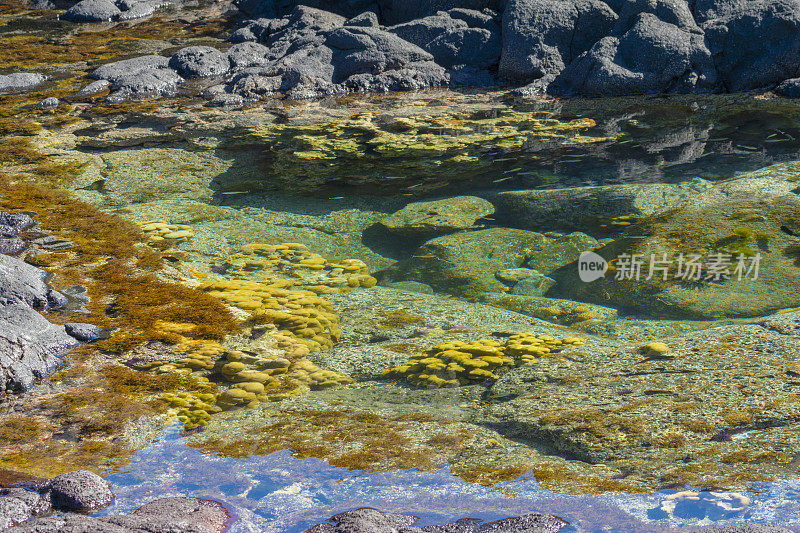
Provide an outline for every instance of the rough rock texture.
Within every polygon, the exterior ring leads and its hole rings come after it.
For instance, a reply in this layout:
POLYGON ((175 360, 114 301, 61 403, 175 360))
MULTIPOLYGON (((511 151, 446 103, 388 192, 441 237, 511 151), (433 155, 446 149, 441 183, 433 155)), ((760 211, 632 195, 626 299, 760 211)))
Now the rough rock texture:
POLYGON ((412 527, 419 518, 412 516, 385 512, 369 508, 363 508, 334 515, 330 520, 335 524, 319 524, 309 529, 307 533, 512 533, 556 533, 569 524, 554 516, 544 515, 536 513, 494 521, 489 523, 480 523, 480 521, 467 520, 459 521, 453 524, 412 527))
POLYGON ((95 340, 99 338, 101 333, 101 329, 95 325, 84 323, 66 323, 64 326, 65 330, 69 335, 82 342, 87 342, 95 340))
POLYGON ((399 211, 381 220, 380 224, 393 233, 410 237, 428 238, 474 227, 478 220, 494 213, 494 206, 489 202, 480 198, 467 196, 461 196, 426 202, 416 202, 409 204, 399 211))
POLYGON ((569 188, 508 191, 497 194, 492 200, 497 209, 496 218, 499 224, 525 229, 547 231, 574 230, 595 232, 604 221, 609 222, 616 217, 649 215, 691 202, 697 195, 711 186, 710 182, 698 179, 676 184, 661 183, 634 185, 611 185, 569 188))
POLYGON ((101 92, 108 88, 116 92, 110 98, 111 100, 138 99, 151 97, 174 96, 178 86, 185 81, 176 71, 170 68, 170 59, 159 55, 147 55, 110 63, 100 66, 92 72, 91 77, 110 84, 91 84, 80 91, 79 96, 89 95, 101 92))
POLYGON ((385 277, 393 281, 415 281, 427 284, 440 291, 460 296, 475 297, 485 293, 507 290, 507 284, 496 277, 498 272, 526 265, 548 276, 557 269, 576 260, 581 251, 598 247, 597 240, 582 234, 548 237, 540 233, 506 228, 491 228, 477 231, 464 231, 432 239, 419 247, 409 259, 402 261, 384 272, 385 277))
POLYGON ((25 521, 34 516, 46 513, 52 508, 49 501, 36 492, 27 490, 23 488, 5 488, 0 490, 0 529, 5 530, 25 521))
POLYGON ((0 75, 0 92, 19 91, 27 91, 32 89, 41 84, 47 80, 47 76, 36 73, 13 73, 5 75, 0 75))
POLYGON ((214 48, 207 46, 192 46, 183 49, 175 53, 169 60, 169 66, 175 70, 184 78, 199 78, 224 75, 230 68, 230 63, 227 57, 221 52, 214 48))
POLYGON ((601 39, 585 54, 569 65, 547 90, 560 94, 601 95, 608 96, 647 93, 711 92, 716 90, 717 76, 715 66, 700 29, 694 22, 686 4, 678 0, 661 1, 649 4, 642 0, 626 3, 611 35, 601 39))
POLYGON ((617 270, 607 274, 605 278, 588 283, 578 281, 578 269, 574 263, 553 274, 560 284, 547 295, 609 305, 650 315, 685 317, 761 316, 776 310, 800 305, 800 296, 795 289, 800 281, 800 227, 800 196, 796 185, 800 171, 796 164, 781 164, 718 183, 695 196, 691 203, 647 217, 632 225, 621 237, 596 252, 610 261, 623 255, 641 254, 644 274, 637 280, 631 263, 616 261, 617 270), (661 270, 646 281, 652 254, 660 261, 666 255, 669 269, 666 281, 661 270), (692 255, 699 256, 695 262, 700 268, 687 277, 687 266, 678 277, 678 259, 682 253, 686 261, 692 255), (717 270, 711 270, 709 265, 717 261, 717 270), (752 271, 756 263, 759 271, 752 271))
POLYGON ((76 532, 110 533, 221 533, 226 530, 229 517, 223 505, 217 502, 190 497, 175 497, 156 500, 146 504, 129 514, 125 515, 96 518, 82 514, 58 512, 43 518, 36 518, 11 529, 14 533, 53 533, 76 532))
POLYGON ((15 258, 0 254, 0 391, 20 391, 30 388, 35 379, 43 377, 60 361, 59 356, 78 344, 76 340, 68 335, 63 327, 50 323, 35 310, 65 304, 65 297, 46 286, 44 272, 15 258))
POLYGON ((93 512, 104 508, 111 504, 115 497, 106 481, 95 473, 83 470, 64 473, 54 478, 47 485, 46 490, 49 494, 53 507, 64 511, 85 512, 83 513, 93 512))
POLYGON ((82 0, 72 6, 60 15, 60 19, 73 22, 92 22, 123 21, 133 20, 146 17, 153 14, 157 9, 172 4, 171 0, 82 0))
POLYGON ((503 18, 503 50, 500 65, 500 75, 511 80, 526 81, 541 78, 551 79, 575 58, 591 47, 596 41, 609 33, 618 17, 607 4, 598 0, 560 0, 553 2, 545 0, 510 0, 506 6, 503 18))

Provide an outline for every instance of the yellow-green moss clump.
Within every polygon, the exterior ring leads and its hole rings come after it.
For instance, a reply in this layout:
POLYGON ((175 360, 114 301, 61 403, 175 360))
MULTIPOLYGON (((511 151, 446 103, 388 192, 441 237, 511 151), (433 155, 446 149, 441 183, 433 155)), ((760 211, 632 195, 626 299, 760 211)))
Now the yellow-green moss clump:
POLYGON ((139 225, 147 237, 148 244, 160 246, 167 246, 188 240, 194 236, 191 226, 180 224, 169 224, 162 220, 145 222, 139 225))
POLYGON ((504 345, 493 340, 485 339, 470 342, 454 341, 438 345, 430 349, 415 355, 407 362, 384 372, 382 376, 390 378, 405 378, 411 385, 427 388, 454 387, 499 378, 497 371, 503 368, 523 364, 532 364, 540 357, 547 355, 553 349, 559 347, 585 344, 582 339, 571 337, 558 339, 548 336, 529 333, 518 333, 508 338, 504 345))
POLYGON ((358 259, 348 259, 336 262, 330 262, 320 255, 309 251, 305 244, 297 243, 274 244, 254 243, 243 246, 239 252, 226 259, 226 275, 264 283, 269 283, 284 279, 289 280, 293 285, 318 294, 342 292, 361 287, 367 288, 373 286, 378 282, 370 275, 367 265, 358 259))
POLYGON ((374 185, 374 190, 380 193, 382 185, 391 180, 393 191, 405 186, 414 187, 413 192, 428 191, 446 186, 454 181, 473 179, 483 171, 490 172, 499 153, 519 151, 528 143, 537 142, 568 146, 607 141, 611 138, 587 136, 583 133, 597 124, 590 118, 560 120, 545 113, 521 112, 503 108, 492 112, 456 113, 410 117, 386 117, 379 111, 366 111, 344 119, 314 124, 273 124, 257 128, 245 135, 231 140, 228 147, 265 145, 264 162, 274 179, 269 180, 268 187, 296 191, 301 187, 306 191, 317 190, 321 187, 364 186, 374 185))

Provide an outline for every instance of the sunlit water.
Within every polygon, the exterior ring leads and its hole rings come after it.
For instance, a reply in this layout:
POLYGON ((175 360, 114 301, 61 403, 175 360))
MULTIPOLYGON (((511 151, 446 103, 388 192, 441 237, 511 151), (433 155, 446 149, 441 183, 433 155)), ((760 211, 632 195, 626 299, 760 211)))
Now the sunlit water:
POLYGON ((681 498, 675 508, 666 510, 663 502, 678 491, 672 490, 649 494, 582 496, 564 496, 541 489, 533 478, 528 476, 490 488, 464 482, 444 468, 434 474, 405 470, 386 473, 363 473, 335 467, 320 459, 296 459, 287 451, 241 459, 224 458, 201 452, 187 445, 180 435, 180 426, 174 425, 168 428, 160 440, 137 452, 126 469, 107 478, 117 496, 115 503, 96 516, 126 513, 153 499, 174 496, 192 496, 216 500, 224 503, 235 522, 230 532, 299 533, 339 512, 361 507, 369 507, 420 516, 417 526, 446 523, 467 517, 488 521, 533 512, 550 513, 560 516, 572 525, 563 532, 625 531, 629 533, 671 531, 677 527, 750 523, 767 523, 786 526, 800 523, 800 481, 787 481, 760 485, 755 492, 737 494, 750 499, 751 503, 740 510, 741 500, 716 493, 700 493, 700 503, 681 498))
MULTIPOLYGON (((670 531, 677 527, 747 523, 800 524, 800 479, 760 485, 756 491, 735 496, 706 492, 694 499, 679 498, 665 504, 678 490, 636 495, 566 496, 541 489, 531 476, 490 488, 465 482, 444 468, 435 474, 406 470, 384 473, 354 472, 331 466, 322 459, 296 459, 288 451, 239 459, 223 458, 191 448, 180 435, 180 427, 172 425, 160 440, 137 452, 127 469, 108 477, 118 498, 102 515, 125 513, 159 497, 186 495, 223 501, 236 521, 232 531, 301 532, 339 512, 365 506, 419 516, 418 526, 451 522, 464 517, 492 520, 534 512, 553 513, 573 524, 565 531, 670 531)), ((612 141, 574 147, 532 143, 520 150, 489 153, 494 160, 488 171, 454 187, 435 190, 436 197, 456 193, 620 183, 673 182, 699 177, 716 181, 775 163, 800 159, 800 107, 787 101, 727 107, 721 100, 672 102, 621 100, 598 110, 592 102, 522 104, 516 110, 553 113, 560 118, 590 116, 598 122, 589 135, 617 137, 612 141)), ((336 210, 339 193, 348 207, 396 209, 419 196, 408 194, 412 186, 379 190, 386 198, 360 200, 358 195, 378 191, 347 186, 339 190, 320 190, 320 199, 289 198, 281 194, 215 196, 215 202, 237 208, 257 207, 306 214, 318 214, 336 210)))

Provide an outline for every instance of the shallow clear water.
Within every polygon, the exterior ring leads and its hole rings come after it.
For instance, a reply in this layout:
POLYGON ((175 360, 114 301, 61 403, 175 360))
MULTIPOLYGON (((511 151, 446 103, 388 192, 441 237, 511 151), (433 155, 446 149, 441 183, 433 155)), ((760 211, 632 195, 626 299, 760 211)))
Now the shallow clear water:
POLYGON ((421 517, 416 526, 447 523, 466 517, 488 521, 535 512, 556 514, 571 524, 563 533, 592 532, 666 532, 680 527, 753 523, 765 523, 788 526, 800 522, 800 480, 758 485, 753 492, 736 493, 734 500, 723 493, 699 492, 699 501, 684 499, 673 509, 663 510, 663 502, 679 492, 673 489, 652 494, 610 494, 595 496, 565 496, 541 489, 534 478, 527 476, 489 488, 464 482, 444 468, 436 473, 423 473, 412 469, 383 473, 355 472, 331 466, 321 459, 296 459, 286 451, 240 459, 223 458, 200 452, 186 444, 176 424, 167 429, 160 440, 137 452, 126 469, 107 477, 117 497, 113 505, 95 516, 103 516, 129 512, 157 497, 192 496, 222 501, 237 522, 231 532, 299 533, 339 512, 361 507, 369 507, 421 517), (751 501, 742 510, 726 510, 719 502, 735 509, 741 505, 740 495, 751 501))

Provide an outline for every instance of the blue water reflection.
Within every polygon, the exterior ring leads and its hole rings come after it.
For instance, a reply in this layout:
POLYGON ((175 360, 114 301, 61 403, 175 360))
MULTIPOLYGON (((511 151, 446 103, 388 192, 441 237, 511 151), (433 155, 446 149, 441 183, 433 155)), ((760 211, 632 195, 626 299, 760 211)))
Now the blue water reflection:
POLYGON ((288 451, 241 459, 223 458, 191 448, 180 435, 178 424, 166 429, 162 439, 137 452, 127 469, 107 477, 117 495, 115 504, 98 515, 127 513, 150 500, 168 496, 193 496, 218 500, 225 504, 236 521, 232 532, 298 533, 338 512, 365 506, 420 516, 419 526, 453 521, 459 518, 470 517, 491 520, 533 512, 554 513, 571 523, 570 532, 669 532, 692 526, 750 523, 768 523, 789 526, 792 531, 800 531, 800 481, 789 481, 759 486, 757 492, 742 493, 665 491, 654 494, 583 496, 563 496, 541 489, 533 478, 524 478, 489 488, 466 483, 445 468, 435 473, 424 473, 409 469, 387 473, 364 473, 331 466, 323 460, 293 458, 288 451))

